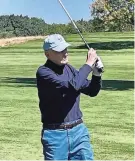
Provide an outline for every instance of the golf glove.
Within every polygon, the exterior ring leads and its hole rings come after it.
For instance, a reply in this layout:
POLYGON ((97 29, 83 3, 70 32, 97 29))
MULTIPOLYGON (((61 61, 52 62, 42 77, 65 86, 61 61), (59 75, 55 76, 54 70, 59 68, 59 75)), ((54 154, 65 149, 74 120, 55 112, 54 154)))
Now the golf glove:
POLYGON ((93 68, 93 72, 92 75, 99 76, 103 75, 101 74, 103 73, 98 72, 99 67, 100 68, 103 68, 104 66, 100 58, 101 57, 98 57, 98 61, 93 68))

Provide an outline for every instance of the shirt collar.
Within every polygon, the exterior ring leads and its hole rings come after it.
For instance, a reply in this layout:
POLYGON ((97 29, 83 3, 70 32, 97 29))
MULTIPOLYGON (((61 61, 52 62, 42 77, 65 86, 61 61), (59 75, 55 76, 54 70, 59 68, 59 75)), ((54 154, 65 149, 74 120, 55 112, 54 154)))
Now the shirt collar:
POLYGON ((45 66, 53 70, 54 72, 59 74, 63 74, 63 70, 65 66, 65 65, 60 66, 56 64, 50 60, 48 59, 45 64, 45 66))

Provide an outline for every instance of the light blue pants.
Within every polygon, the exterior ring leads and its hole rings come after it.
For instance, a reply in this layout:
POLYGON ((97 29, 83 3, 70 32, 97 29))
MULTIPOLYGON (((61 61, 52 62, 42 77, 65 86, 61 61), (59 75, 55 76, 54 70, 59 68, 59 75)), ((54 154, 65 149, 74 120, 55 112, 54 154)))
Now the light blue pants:
POLYGON ((88 130, 84 124, 82 123, 76 126, 71 129, 66 130, 62 129, 53 130, 43 129, 42 132, 41 143, 42 141, 44 158, 46 160, 93 160, 93 153, 92 148, 90 144, 90 137, 88 131, 88 130))

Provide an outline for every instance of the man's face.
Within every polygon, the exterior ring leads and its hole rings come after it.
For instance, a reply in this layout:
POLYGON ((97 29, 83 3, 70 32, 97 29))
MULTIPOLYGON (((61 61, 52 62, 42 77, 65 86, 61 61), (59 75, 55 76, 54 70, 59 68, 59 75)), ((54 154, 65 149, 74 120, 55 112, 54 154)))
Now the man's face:
POLYGON ((67 47, 66 49, 60 52, 58 52, 51 50, 47 51, 46 54, 47 58, 56 64, 61 66, 62 65, 69 63, 68 62, 68 54, 67 47))

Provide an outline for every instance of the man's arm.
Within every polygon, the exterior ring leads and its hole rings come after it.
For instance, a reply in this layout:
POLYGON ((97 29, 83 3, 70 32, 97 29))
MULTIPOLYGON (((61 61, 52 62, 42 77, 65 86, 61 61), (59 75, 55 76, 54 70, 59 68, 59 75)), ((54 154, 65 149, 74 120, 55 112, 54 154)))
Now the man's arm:
POLYGON ((61 89, 65 90, 69 89, 73 89, 77 91, 79 91, 82 87, 82 86, 84 83, 89 74, 92 70, 90 66, 86 64, 82 66, 78 72, 74 75, 73 76, 70 80, 63 80, 58 76, 51 70, 50 69, 43 66, 38 69, 37 74, 37 81, 41 81, 39 82, 42 83, 43 86, 46 85, 50 87, 51 89, 51 87, 55 87, 57 89, 61 89))
MULTIPOLYGON (((92 79, 91 80, 85 79, 84 83, 81 85, 83 86, 81 86, 79 91, 82 93, 92 97, 96 96, 99 92, 102 86, 102 81, 101 76, 98 76, 92 75, 92 79)), ((73 67, 69 65, 68 65, 70 69, 71 69, 73 74, 76 75, 77 75, 78 71, 73 67)))
POLYGON ((93 70, 92 77, 91 81, 86 80, 83 86, 83 90, 82 88, 81 92, 92 97, 96 96, 99 92, 101 88, 102 84, 102 80, 101 77, 102 73, 101 73, 97 70, 104 67, 104 66, 100 58, 101 57, 98 57, 98 61, 94 67, 91 69, 93 70))
POLYGON ((80 92, 89 96, 92 97, 96 96, 99 92, 102 86, 102 81, 101 77, 96 76, 92 75, 92 79, 91 80, 87 80, 86 78, 85 82, 82 87, 80 91, 80 92))

